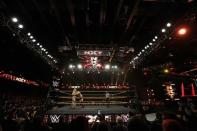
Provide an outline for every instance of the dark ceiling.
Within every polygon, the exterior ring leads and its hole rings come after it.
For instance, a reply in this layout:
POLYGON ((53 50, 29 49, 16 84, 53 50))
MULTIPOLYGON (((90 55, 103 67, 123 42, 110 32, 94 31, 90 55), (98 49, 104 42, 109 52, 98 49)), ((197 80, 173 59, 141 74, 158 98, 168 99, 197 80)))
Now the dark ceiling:
MULTIPOLYGON (((194 62, 197 55, 196 34, 196 9, 195 3, 190 0, 38 0, 0 0, 0 10, 8 17, 16 16, 24 25, 24 30, 33 34, 39 42, 45 46, 58 61, 59 72, 68 67, 68 63, 79 61, 76 51, 79 46, 83 46, 89 48, 95 47, 98 48, 104 47, 109 48, 113 48, 115 54, 112 59, 112 63, 118 63, 123 68, 128 66, 131 60, 161 29, 168 21, 175 25, 187 24, 185 18, 192 19, 192 25, 191 23, 192 32, 190 36, 186 38, 180 39, 173 35, 171 40, 168 40, 163 43, 161 49, 155 51, 144 60, 141 67, 147 67, 170 62, 180 68, 177 64, 192 60, 194 62), (123 47, 134 48, 134 52, 128 54, 124 59, 118 55, 120 50, 123 47), (63 46, 69 47, 73 50, 63 52, 58 49, 63 46)), ((3 36, 1 40, 1 65, 3 69, 7 68, 11 70, 17 70, 29 77, 33 76, 33 79, 49 80, 54 72, 46 63, 40 59, 38 55, 34 55, 30 50, 26 50, 20 43, 5 27, 1 27, 1 36, 3 36), (2 56, 6 53, 6 57, 2 56), (11 63, 8 59, 13 61, 11 63), (11 66, 12 63, 15 66, 11 66)), ((185 70, 185 68, 178 71, 181 72, 185 70)))

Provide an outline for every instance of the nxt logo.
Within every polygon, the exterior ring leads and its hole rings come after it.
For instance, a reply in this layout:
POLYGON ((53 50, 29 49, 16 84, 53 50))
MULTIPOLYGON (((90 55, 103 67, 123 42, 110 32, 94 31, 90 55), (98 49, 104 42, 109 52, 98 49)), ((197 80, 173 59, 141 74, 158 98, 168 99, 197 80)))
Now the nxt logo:
POLYGON ((84 55, 89 55, 96 56, 100 56, 102 53, 102 51, 84 51, 84 55))
POLYGON ((60 115, 50 115, 51 122, 54 123, 59 123, 59 121, 60 115))

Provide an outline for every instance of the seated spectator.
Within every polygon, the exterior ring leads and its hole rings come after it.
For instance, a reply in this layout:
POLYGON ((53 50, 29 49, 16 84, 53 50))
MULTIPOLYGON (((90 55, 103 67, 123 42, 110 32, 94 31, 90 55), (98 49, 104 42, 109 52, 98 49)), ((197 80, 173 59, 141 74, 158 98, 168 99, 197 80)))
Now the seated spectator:
POLYGON ((90 131, 89 124, 88 123, 88 119, 86 117, 82 116, 78 116, 77 118, 72 120, 71 122, 70 129, 72 131, 90 131))
POLYGON ((162 126, 163 131, 184 131, 182 126, 181 125, 177 120, 171 119, 165 119, 164 121, 163 119, 162 126))
POLYGON ((112 131, 127 131, 127 128, 124 124, 122 117, 118 116, 116 119, 117 126, 113 127, 112 131))
POLYGON ((146 121, 142 118, 138 116, 136 116, 131 119, 129 119, 128 124, 128 131, 149 131, 149 128, 146 121))

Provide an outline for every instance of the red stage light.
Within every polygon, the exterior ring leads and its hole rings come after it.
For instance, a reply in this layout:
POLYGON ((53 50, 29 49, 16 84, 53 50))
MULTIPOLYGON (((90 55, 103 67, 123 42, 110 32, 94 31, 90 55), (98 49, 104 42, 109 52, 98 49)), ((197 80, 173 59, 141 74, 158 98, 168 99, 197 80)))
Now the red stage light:
POLYGON ((181 28, 178 30, 178 34, 181 35, 185 35, 187 33, 187 29, 185 28, 181 28))
POLYGON ((187 25, 183 25, 179 26, 176 30, 176 32, 177 36, 181 37, 186 36, 190 33, 190 27, 187 25))

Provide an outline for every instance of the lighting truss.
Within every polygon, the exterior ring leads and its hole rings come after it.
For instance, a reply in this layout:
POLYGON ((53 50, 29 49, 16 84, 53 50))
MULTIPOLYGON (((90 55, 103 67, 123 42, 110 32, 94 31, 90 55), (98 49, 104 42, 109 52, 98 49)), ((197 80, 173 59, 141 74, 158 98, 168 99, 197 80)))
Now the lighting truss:
POLYGON ((23 30, 24 26, 20 23, 19 24, 19 20, 15 17, 10 18, 5 16, 4 14, 0 14, 0 26, 2 26, 6 27, 12 32, 13 36, 17 36, 17 37, 21 44, 28 48, 29 49, 37 55, 44 61, 54 69, 58 70, 57 62, 58 61, 54 59, 52 55, 50 55, 46 49, 42 47, 43 46, 39 43, 36 44, 36 39, 34 38, 30 32, 26 32, 23 30))
POLYGON ((169 39, 169 35, 170 37, 173 32, 173 29, 169 27, 173 26, 170 24, 172 23, 167 23, 166 25, 165 32, 163 27, 161 30, 161 33, 158 35, 154 36, 154 38, 134 57, 130 62, 131 66, 132 64, 134 68, 135 67, 141 63, 145 58, 145 57, 149 55, 156 50, 160 49, 162 44, 165 40, 169 39))

